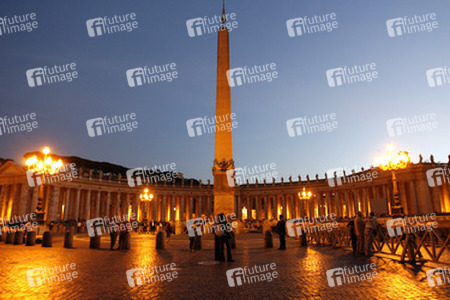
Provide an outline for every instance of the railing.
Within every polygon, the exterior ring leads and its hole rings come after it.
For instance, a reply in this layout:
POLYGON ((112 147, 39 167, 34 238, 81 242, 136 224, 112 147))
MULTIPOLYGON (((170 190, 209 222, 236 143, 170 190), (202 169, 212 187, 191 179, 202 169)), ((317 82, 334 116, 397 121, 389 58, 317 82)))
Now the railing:
MULTIPOLYGON (((430 226, 425 230, 420 230, 420 228, 426 228, 424 224, 415 224, 420 227, 404 226, 401 234, 397 236, 390 236, 387 229, 383 227, 378 228, 373 240, 372 252, 390 255, 397 257, 402 262, 410 262, 421 261, 438 262, 450 265, 450 224, 440 224, 436 229, 430 226)), ((307 232, 306 237, 309 244, 336 247, 351 247, 351 240, 349 231, 345 224, 340 223, 338 227, 328 231, 327 230, 321 231, 307 232)))

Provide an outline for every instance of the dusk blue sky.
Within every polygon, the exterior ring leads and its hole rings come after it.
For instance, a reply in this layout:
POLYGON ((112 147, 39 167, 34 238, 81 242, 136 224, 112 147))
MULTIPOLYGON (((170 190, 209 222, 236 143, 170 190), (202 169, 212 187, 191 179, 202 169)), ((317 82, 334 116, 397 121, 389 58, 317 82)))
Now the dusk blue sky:
MULTIPOLYGON (((227 12, 236 13, 238 28, 230 33, 231 68, 276 62, 279 78, 271 82, 261 82, 232 88, 232 110, 237 115, 238 128, 233 131, 234 158, 237 167, 276 163, 278 175, 284 177, 319 173, 321 178, 327 169, 371 164, 376 155, 383 153, 389 140, 410 153, 415 162, 421 152, 427 159, 431 153, 439 160, 446 162, 450 147, 449 134, 450 83, 432 88, 427 85, 426 70, 450 65, 450 1, 367 1, 345 0, 311 1, 227 0, 227 12), (378 78, 370 83, 364 82, 331 88, 327 84, 326 71, 336 67, 376 63, 378 78), (436 30, 390 38, 387 33, 386 20, 399 17, 421 15, 435 12, 439 26, 436 30), (339 27, 333 31, 293 37, 288 36, 286 25, 287 19, 335 13, 339 27), (287 119, 333 113, 337 115, 338 128, 334 131, 289 137, 286 126, 287 119), (389 137, 386 126, 386 120, 407 116, 422 115, 435 112, 439 126, 432 131, 389 137)), ((214 135, 188 136, 186 125, 188 119, 215 115, 217 34, 188 37, 186 26, 187 19, 221 14, 220 0, 164 1, 0 1, 0 16, 10 16, 37 13, 38 28, 33 31, 0 36, 0 117, 36 113, 39 127, 30 133, 4 134, 0 136, 0 158, 12 158, 23 164, 23 154, 49 145, 56 154, 74 155, 97 161, 106 161, 129 167, 141 167, 174 163, 186 176, 205 180, 212 179, 211 169, 214 156, 214 135), (49 84, 32 88, 27 85, 26 69, 76 62, 79 78, 70 83, 49 84), (126 70, 146 65, 160 65, 175 62, 179 76, 176 80, 131 88, 127 85, 126 70), (87 33, 86 20, 99 17, 121 15, 136 12, 138 26, 137 30, 90 38, 87 33), (87 135, 86 120, 106 116, 122 115, 135 112, 139 125, 135 131, 91 137, 87 135)))

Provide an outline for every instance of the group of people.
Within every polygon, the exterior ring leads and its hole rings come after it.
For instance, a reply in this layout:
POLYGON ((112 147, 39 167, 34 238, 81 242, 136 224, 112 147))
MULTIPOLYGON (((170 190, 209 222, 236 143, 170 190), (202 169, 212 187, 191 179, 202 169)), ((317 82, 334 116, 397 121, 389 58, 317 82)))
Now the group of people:
MULTIPOLYGON (((231 224, 227 220, 225 214, 222 213, 218 214, 212 227, 212 232, 214 235, 214 260, 225 262, 225 246, 226 248, 226 260, 229 262, 234 262, 233 258, 232 260, 231 245, 235 237, 232 228, 231 224)), ((197 236, 189 236, 190 243, 189 244, 189 248, 191 252, 195 252, 195 243, 197 236)), ((194 224, 192 224, 190 229, 196 232, 197 226, 194 224)), ((200 229, 203 231, 203 228, 200 229)), ((188 230, 185 231, 188 232, 188 230)))
POLYGON ((368 220, 364 221, 362 217, 362 213, 359 211, 354 219, 347 224, 347 228, 349 229, 352 243, 353 253, 357 255, 361 255, 370 256, 372 253, 372 246, 376 235, 381 225, 373 212, 371 212, 368 220))
POLYGON ((109 225, 110 239, 110 249, 111 251, 116 250, 126 250, 130 248, 129 246, 130 240, 130 232, 132 231, 132 227, 131 227, 129 222, 126 221, 118 223, 111 221, 109 225), (118 248, 114 249, 117 239, 117 237, 119 237, 118 248))

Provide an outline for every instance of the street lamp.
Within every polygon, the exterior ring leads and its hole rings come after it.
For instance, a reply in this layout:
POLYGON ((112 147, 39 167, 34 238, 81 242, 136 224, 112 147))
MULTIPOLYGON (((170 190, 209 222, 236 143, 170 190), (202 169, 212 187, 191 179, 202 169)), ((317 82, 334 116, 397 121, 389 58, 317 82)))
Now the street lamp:
MULTIPOLYGON (((299 192, 298 195, 299 199, 302 200, 306 204, 307 212, 308 217, 309 217, 310 211, 309 212, 309 207, 308 203, 313 194, 309 191, 306 191, 306 189, 304 186, 302 192, 299 192)), ((305 205, 302 206, 305 207, 305 205)))
POLYGON ((44 155, 43 159, 35 155, 30 157, 26 159, 25 163, 30 171, 53 175, 59 171, 63 167, 63 163, 61 159, 54 161, 50 155, 49 157, 50 148, 47 146, 43 148, 42 152, 44 155))
POLYGON ((144 193, 141 193, 140 196, 141 201, 152 201, 152 200, 154 197, 154 195, 150 193, 149 195, 149 190, 146 188, 144 191, 144 193))
MULTIPOLYGON (((63 163, 61 159, 57 160, 53 160, 53 159, 50 155, 50 148, 47 146, 45 146, 42 151, 43 155, 34 155, 29 157, 25 157, 25 163, 28 168, 28 171, 35 173, 40 173, 46 175, 53 175, 59 172, 62 167, 63 167, 63 163)), ((44 204, 42 200, 38 199, 36 206, 36 213, 39 220, 43 219, 44 215, 44 204)), ((63 204, 61 214, 64 215, 64 206, 63 204)), ((37 186, 37 191, 39 196, 39 186, 37 186)), ((42 185, 45 185, 45 180, 43 180, 42 185)))
POLYGON ((392 215, 403 215, 403 208, 400 201, 400 198, 395 171, 406 168, 410 160, 408 152, 404 151, 394 151, 394 146, 391 144, 387 144, 387 153, 381 156, 377 156, 375 159, 376 164, 384 171, 391 171, 392 173, 393 190, 394 196, 394 205, 392 208, 392 215))

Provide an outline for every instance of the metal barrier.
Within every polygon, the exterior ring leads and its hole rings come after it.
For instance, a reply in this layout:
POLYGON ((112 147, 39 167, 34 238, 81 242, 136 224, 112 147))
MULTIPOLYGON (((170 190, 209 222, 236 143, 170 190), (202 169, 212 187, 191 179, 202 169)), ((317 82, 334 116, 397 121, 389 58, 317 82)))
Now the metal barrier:
MULTIPOLYGON (((401 234, 397 236, 390 236, 386 227, 382 226, 376 230, 376 234, 373 239, 372 252, 392 255, 399 258, 401 262, 409 261, 414 262, 417 260, 421 261, 440 262, 438 263, 450 264, 450 228, 449 224, 439 224, 438 228, 429 227, 425 230, 417 230, 418 227, 425 228, 428 223, 419 223, 415 226, 404 226, 401 234)), ((306 232, 308 244, 336 247, 351 247, 351 240, 349 230, 346 226, 346 224, 340 223, 338 227, 330 230, 316 230, 312 232, 306 232)))

